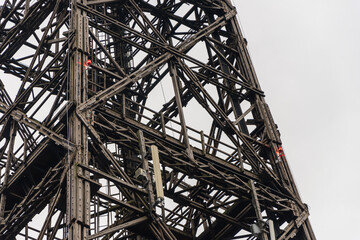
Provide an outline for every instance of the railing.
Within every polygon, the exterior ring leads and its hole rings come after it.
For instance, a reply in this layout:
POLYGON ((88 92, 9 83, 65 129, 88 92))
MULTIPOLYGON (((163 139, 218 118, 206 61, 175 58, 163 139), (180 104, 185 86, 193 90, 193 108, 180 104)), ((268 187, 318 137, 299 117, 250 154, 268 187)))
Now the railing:
MULTIPOLYGON (((112 106, 116 106, 122 109, 122 116, 131 118, 162 133, 163 137, 171 137, 181 142, 183 142, 184 135, 181 128, 181 123, 177 120, 164 115, 162 112, 157 112, 130 99, 122 95, 122 103, 116 102, 110 100, 112 106)), ((220 141, 206 134, 202 131, 186 126, 186 130, 188 135, 190 145, 199 150, 204 154, 208 154, 224 160, 240 168, 251 169, 250 165, 242 160, 239 149, 223 141, 220 141)))

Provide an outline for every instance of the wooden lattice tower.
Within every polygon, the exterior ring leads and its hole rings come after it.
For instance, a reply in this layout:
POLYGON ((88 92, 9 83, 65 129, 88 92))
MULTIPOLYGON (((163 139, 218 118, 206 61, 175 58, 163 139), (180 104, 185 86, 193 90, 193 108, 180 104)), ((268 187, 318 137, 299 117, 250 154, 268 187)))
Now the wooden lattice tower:
POLYGON ((315 239, 308 218, 308 208, 301 200, 288 167, 277 128, 272 118, 255 74, 236 16, 236 10, 228 0, 2 0, 0 11, 0 75, 3 80, 0 87, 0 183, 0 239, 7 239, 197 239, 201 240, 216 239, 315 239))

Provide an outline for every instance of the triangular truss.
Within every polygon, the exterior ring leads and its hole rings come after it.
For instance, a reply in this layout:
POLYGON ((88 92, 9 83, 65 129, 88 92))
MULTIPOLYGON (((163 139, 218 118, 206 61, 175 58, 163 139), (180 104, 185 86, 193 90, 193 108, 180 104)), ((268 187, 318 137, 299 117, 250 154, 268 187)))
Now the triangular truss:
POLYGON ((281 144, 280 136, 260 88, 236 18, 236 10, 229 0, 5 0, 0 7, 0 75, 4 83, 0 87, 0 183, 0 239, 200 239, 261 239, 266 240, 315 239, 308 218, 308 208, 301 200, 290 172, 281 144))

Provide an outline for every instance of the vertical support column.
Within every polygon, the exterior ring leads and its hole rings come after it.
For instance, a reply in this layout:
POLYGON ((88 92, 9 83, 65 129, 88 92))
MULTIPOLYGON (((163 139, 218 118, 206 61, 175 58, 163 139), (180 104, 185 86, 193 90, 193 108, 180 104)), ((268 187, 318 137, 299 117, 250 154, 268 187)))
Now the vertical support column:
POLYGON ((155 145, 151 145, 151 151, 153 163, 154 175, 155 179, 156 197, 156 204, 159 205, 160 205, 162 216, 162 220, 165 221, 165 208, 164 203, 165 205, 164 198, 164 193, 162 177, 162 173, 160 168, 160 164, 159 151, 157 146, 155 145))
POLYGON ((153 163, 154 173, 155 178, 156 194, 157 199, 161 201, 161 203, 164 199, 164 193, 163 189, 162 176, 160 166, 159 152, 157 146, 155 145, 151 145, 151 151, 153 163))
MULTIPOLYGON (((70 141, 76 144, 76 152, 74 158, 69 160, 70 167, 67 182, 67 208, 66 213, 67 217, 68 233, 67 240, 81 240, 86 239, 89 234, 90 224, 90 183, 82 179, 78 178, 78 173, 89 177, 89 173, 76 166, 80 163, 88 166, 88 141, 87 132, 85 127, 74 111, 69 115, 68 130, 68 137, 70 141)), ((89 47, 88 28, 88 21, 85 12, 76 7, 78 2, 86 5, 86 1, 78 0, 72 0, 70 31, 75 32, 75 40, 72 51, 73 52, 70 58, 69 73, 69 101, 74 103, 75 106, 87 100, 87 91, 88 87, 87 78, 87 70, 84 65, 88 58, 89 47)), ((87 119, 90 113, 86 113, 87 119)))
POLYGON ((23 159, 24 163, 28 162, 27 161, 27 155, 28 143, 28 139, 26 138, 24 139, 24 143, 23 152, 24 150, 23 159))
POLYGON ((179 85, 178 81, 179 81, 177 74, 177 71, 173 62, 171 61, 170 60, 169 66, 170 70, 170 74, 172 78, 173 85, 175 96, 176 104, 177 104, 180 121, 182 130, 181 132, 182 132, 184 138, 184 142, 187 148, 187 153, 190 160, 194 160, 194 158, 192 150, 190 146, 189 139, 186 126, 185 119, 183 111, 179 85))
POLYGON ((28 228, 28 224, 26 224, 25 229, 25 240, 28 240, 28 231, 29 233, 28 228))
POLYGON ((270 236, 270 240, 276 240, 275 235, 274 225, 273 221, 269 219, 268 221, 269 229, 270 236))
POLYGON ((242 154, 242 150, 240 146, 237 146, 238 152, 238 158, 240 163, 240 167, 243 172, 244 170, 244 165, 241 154, 242 154))
POLYGON ((166 137, 166 132, 165 121, 163 112, 161 112, 160 115, 161 128, 163 137, 166 137))
POLYGON ((24 11, 25 15, 28 13, 30 4, 30 0, 26 0, 25 5, 25 13, 24 11))
POLYGON ((261 214, 261 210, 257 195, 255 186, 253 180, 249 180, 250 187, 251 189, 252 201, 256 216, 258 220, 257 219, 258 226, 260 229, 261 233, 259 234, 261 240, 268 240, 268 237, 264 230, 264 222, 261 214))
POLYGON ((153 207, 155 204, 153 189, 152 182, 152 176, 150 173, 148 160, 146 156, 145 140, 143 134, 143 133, 140 129, 137 133, 139 141, 139 146, 142 163, 142 168, 146 171, 146 175, 147 181, 146 183, 149 194, 149 202, 150 212, 154 211, 153 210, 153 207))
MULTIPOLYGON (((5 189, 6 189, 8 182, 9 173, 10 171, 13 154, 14 145, 15 141, 16 130, 15 121, 11 120, 10 136, 10 140, 7 158, 5 168, 4 178, 2 183, 5 189)), ((0 199, 0 225, 5 224, 4 220, 6 201, 6 195, 3 190, 0 199)))
POLYGON ((202 154, 204 155, 206 154, 205 139, 204 133, 201 129, 200 133, 201 145, 202 154))

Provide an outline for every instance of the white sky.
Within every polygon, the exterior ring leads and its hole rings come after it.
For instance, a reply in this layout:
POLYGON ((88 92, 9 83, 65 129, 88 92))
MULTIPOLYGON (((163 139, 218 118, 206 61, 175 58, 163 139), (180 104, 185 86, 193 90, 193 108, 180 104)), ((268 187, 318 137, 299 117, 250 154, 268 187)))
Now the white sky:
POLYGON ((278 0, 234 0, 258 77, 273 115, 282 135, 284 149, 303 200, 310 208, 310 220, 318 239, 360 239, 358 234, 360 207, 360 176, 359 142, 358 138, 360 131, 360 32, 359 28, 360 18, 360 1, 356 0, 304 0, 300 1, 278 0))

